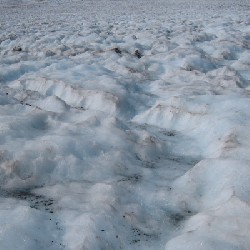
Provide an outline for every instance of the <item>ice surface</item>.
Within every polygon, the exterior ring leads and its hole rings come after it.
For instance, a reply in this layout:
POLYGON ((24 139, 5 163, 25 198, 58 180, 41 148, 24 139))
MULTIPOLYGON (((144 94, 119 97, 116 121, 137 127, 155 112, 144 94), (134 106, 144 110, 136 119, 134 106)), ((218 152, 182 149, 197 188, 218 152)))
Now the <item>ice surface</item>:
POLYGON ((88 249, 127 249, 156 249, 177 250, 216 249, 223 250, 250 249, 250 183, 249 167, 250 132, 250 6, 247 0, 234 1, 162 0, 115 1, 111 0, 92 1, 64 0, 0 0, 0 249, 88 249))

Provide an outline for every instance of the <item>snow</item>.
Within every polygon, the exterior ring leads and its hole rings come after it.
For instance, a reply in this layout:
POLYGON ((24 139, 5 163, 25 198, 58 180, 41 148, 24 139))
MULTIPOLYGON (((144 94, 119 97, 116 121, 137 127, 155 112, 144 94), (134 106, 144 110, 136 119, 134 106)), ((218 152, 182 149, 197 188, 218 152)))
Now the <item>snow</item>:
POLYGON ((109 0, 92 1, 40 0, 0 0, 0 235, 0 249, 89 249, 124 249, 128 250, 157 249, 173 250, 184 249, 249 249, 250 215, 250 158, 249 154, 250 144, 250 21, 249 14, 250 6, 247 0, 200 1, 196 0, 117 1, 109 0))

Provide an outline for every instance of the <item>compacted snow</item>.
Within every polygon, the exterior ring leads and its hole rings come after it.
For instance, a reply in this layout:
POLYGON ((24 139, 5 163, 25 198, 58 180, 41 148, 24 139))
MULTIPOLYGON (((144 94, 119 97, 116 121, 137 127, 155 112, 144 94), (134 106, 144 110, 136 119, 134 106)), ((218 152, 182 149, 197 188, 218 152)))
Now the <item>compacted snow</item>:
POLYGON ((250 3, 246 0, 233 1, 177 0, 72 1, 0 0, 0 249, 8 250, 23 249, 83 249, 90 250, 107 249, 141 249, 189 250, 204 249, 233 250, 250 249, 250 23, 250 3))

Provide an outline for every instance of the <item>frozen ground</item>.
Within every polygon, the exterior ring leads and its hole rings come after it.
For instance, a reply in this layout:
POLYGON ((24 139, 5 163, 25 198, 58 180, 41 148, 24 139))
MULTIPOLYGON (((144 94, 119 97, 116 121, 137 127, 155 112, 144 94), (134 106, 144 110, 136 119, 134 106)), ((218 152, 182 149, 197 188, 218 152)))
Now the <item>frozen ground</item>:
POLYGON ((73 249, 98 250, 124 249, 143 250, 147 249, 184 250, 189 249, 244 250, 250 249, 250 41, 250 3, 246 0, 199 1, 193 0, 85 1, 0 0, 0 249, 7 250, 73 249))

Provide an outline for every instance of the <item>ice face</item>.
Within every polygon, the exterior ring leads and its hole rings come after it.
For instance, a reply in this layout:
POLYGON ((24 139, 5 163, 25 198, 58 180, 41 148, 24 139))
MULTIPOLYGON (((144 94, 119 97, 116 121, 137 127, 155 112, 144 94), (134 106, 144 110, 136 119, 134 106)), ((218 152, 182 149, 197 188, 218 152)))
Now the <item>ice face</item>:
POLYGON ((0 214, 0 249, 134 249, 164 249, 168 250, 185 249, 250 249, 249 193, 250 103, 249 99, 250 69, 250 29, 249 6, 246 1, 162 1, 108 1, 48 1, 26 0, 14 1, 0 0, 0 214))

